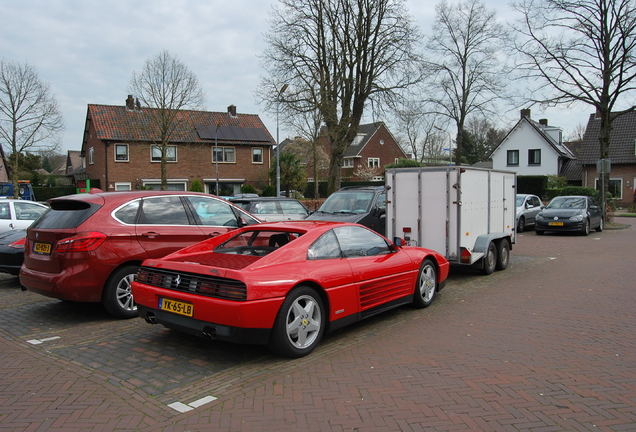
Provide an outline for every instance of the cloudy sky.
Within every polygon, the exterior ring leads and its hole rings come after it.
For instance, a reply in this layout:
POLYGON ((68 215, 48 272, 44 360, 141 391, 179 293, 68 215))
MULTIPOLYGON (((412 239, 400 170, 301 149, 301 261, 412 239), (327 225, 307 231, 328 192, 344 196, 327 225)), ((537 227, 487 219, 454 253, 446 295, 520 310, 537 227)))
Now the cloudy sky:
MULTIPOLYGON (((26 62, 35 67, 41 80, 49 83, 65 117, 66 131, 63 137, 62 150, 80 150, 88 104, 124 105, 132 72, 141 70, 146 60, 166 48, 196 74, 207 96, 206 110, 225 111, 230 104, 236 105, 239 113, 259 114, 274 137, 276 132, 276 116, 268 115, 256 102, 254 93, 264 72, 257 57, 265 50, 264 35, 268 30, 269 12, 276 1, 262 0, 52 0, 0 0, 0 57, 13 62, 26 62)), ((541 112, 540 107, 532 107, 532 118, 549 118, 551 124, 563 127, 566 137, 578 124, 586 124, 590 109, 585 107, 573 112, 563 109, 541 112)), ((429 33, 434 16, 434 2, 408 0, 409 11, 424 33, 429 33)), ((497 9, 500 15, 508 13, 505 0, 487 0, 489 6, 497 9)), ((511 122, 518 120, 517 111, 507 114, 511 122)), ((281 140, 294 132, 281 130, 281 140)))

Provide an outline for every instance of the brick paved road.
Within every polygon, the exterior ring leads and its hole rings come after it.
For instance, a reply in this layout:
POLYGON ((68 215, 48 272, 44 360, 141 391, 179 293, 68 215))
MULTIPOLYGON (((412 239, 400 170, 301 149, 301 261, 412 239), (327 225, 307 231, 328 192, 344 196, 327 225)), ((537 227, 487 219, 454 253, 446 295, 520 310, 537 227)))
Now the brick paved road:
MULTIPOLYGON (((114 321, 96 305, 69 304, 20 291, 14 278, 0 276, 0 431, 125 431, 268 431, 272 430, 345 431, 475 430, 496 431, 613 431, 636 430, 636 346, 635 287, 636 229, 593 233, 588 237, 526 233, 519 237, 509 269, 486 278, 471 272, 455 272, 446 288, 429 309, 400 308, 329 335, 311 356, 297 360, 279 359, 262 348, 205 342, 136 320, 114 321)), ((616 220, 636 224, 636 220, 616 220)))

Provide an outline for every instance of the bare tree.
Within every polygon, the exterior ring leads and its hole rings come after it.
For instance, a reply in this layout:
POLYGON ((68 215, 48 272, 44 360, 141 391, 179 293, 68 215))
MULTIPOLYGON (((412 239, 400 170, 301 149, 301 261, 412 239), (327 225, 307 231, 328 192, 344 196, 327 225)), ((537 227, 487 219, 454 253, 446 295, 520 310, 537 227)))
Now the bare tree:
MULTIPOLYGON (((523 0, 514 6, 523 16, 521 23, 517 26, 521 39, 516 46, 525 60, 523 66, 527 76, 537 83, 537 91, 532 100, 549 105, 581 103, 593 106, 600 117, 599 156, 603 159, 609 158, 610 136, 613 121, 618 117, 635 109, 634 98, 636 71, 636 6, 633 0, 523 0)), ((603 200, 607 193, 609 182, 609 172, 605 175, 603 200)))
POLYGON ((44 83, 40 80, 34 67, 26 63, 22 64, 10 62, 3 59, 0 62, 0 155, 4 163, 8 168, 9 176, 14 186, 14 198, 18 198, 19 157, 27 151, 35 152, 56 149, 59 144, 59 138, 65 127, 64 121, 56 100, 50 91, 49 85, 44 83))
MULTIPOLYGON (((289 106, 285 106, 285 125, 308 139, 304 142, 306 148, 299 148, 291 150, 299 156, 305 163, 311 167, 314 181, 313 185, 314 189, 314 198, 319 198, 319 182, 320 172, 324 169, 328 168, 330 159, 323 147, 319 143, 319 139, 322 129, 322 118, 319 111, 315 109, 311 111, 297 111, 289 106)), ((288 150, 286 146, 285 150, 288 150)))
POLYGON ((147 121, 143 123, 146 137, 155 144, 161 155, 161 189, 165 191, 167 183, 167 161, 169 154, 169 145, 181 123, 178 119, 179 111, 185 109, 196 109, 203 106, 205 99, 204 93, 195 74, 188 69, 186 65, 170 54, 168 50, 164 50, 156 56, 146 61, 143 69, 138 73, 133 71, 132 77, 129 85, 129 92, 135 95, 144 107, 142 111, 147 121))
POLYGON ((446 136, 447 132, 442 127, 436 126, 446 121, 446 119, 440 119, 439 115, 432 112, 430 107, 420 101, 410 100, 401 104, 400 108, 394 109, 394 122, 398 131, 396 135, 401 146, 406 153, 411 153, 416 161, 430 163, 438 163, 444 159, 444 148, 450 147, 450 144, 445 144, 450 137, 446 136))
POLYGON ((466 130, 469 134, 473 145, 472 154, 467 157, 468 162, 471 163, 487 161, 491 153, 506 135, 506 131, 501 129, 497 129, 493 123, 485 117, 473 116, 467 120, 466 126, 466 130))
POLYGON ((270 108, 282 98, 278 89, 289 83, 289 88, 284 95, 284 103, 300 111, 318 110, 326 126, 331 146, 331 158, 329 172, 329 194, 340 187, 342 157, 357 134, 361 119, 367 105, 377 101, 391 102, 399 96, 399 91, 419 81, 421 76, 419 59, 415 53, 420 37, 405 9, 404 0, 280 0, 280 6, 272 11, 271 29, 267 36, 269 46, 263 56, 263 65, 270 75, 261 82, 260 97, 270 108))
POLYGON ((461 164, 463 133, 466 119, 470 114, 477 113, 495 115, 495 104, 504 96, 507 71, 503 59, 507 38, 507 34, 502 25, 497 21, 495 11, 488 11, 480 0, 468 0, 453 5, 443 1, 436 6, 436 18, 433 28, 433 34, 427 45, 432 54, 428 63, 433 84, 428 87, 434 91, 427 100, 437 105, 436 112, 453 121, 457 127, 456 142, 456 164, 461 164))

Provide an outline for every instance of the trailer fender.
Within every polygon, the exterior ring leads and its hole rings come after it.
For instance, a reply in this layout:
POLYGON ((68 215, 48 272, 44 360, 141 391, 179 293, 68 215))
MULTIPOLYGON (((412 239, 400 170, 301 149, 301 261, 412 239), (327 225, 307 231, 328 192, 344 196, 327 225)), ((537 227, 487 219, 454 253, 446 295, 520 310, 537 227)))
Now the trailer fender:
POLYGON ((511 250, 512 246, 509 234, 505 233, 490 233, 488 234, 480 235, 476 240, 474 248, 474 252, 486 253, 491 242, 495 242, 497 244, 503 239, 508 242, 511 250))

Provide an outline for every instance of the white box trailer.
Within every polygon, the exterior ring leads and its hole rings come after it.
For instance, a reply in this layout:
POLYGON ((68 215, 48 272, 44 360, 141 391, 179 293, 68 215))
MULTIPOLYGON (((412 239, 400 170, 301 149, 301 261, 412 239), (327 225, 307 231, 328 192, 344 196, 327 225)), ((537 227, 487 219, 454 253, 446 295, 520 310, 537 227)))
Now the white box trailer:
POLYGON ((516 216, 516 172, 455 166, 387 169, 385 176, 387 191, 386 216, 386 234, 388 238, 402 237, 408 244, 432 249, 444 255, 452 265, 468 265, 480 269, 485 274, 490 274, 496 269, 505 269, 508 264, 512 247, 516 240, 515 220, 516 216))

